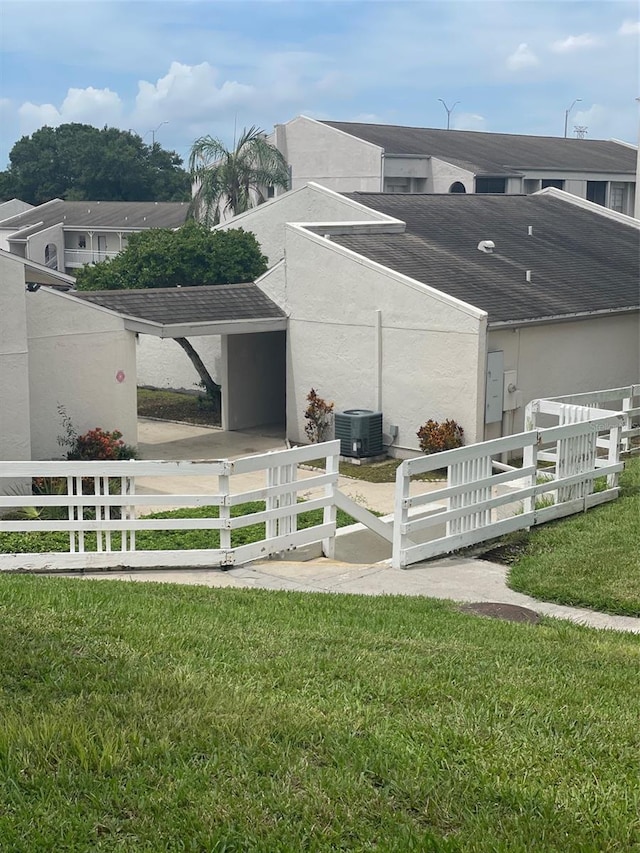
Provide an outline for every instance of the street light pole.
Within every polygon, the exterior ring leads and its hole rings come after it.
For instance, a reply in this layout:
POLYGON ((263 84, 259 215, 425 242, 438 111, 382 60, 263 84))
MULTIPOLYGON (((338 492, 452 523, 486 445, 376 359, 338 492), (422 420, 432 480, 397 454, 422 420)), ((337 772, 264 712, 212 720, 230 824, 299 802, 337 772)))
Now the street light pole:
POLYGON ((569 115, 576 103, 583 101, 581 98, 576 98, 565 112, 564 131, 564 138, 567 138, 568 130, 568 121, 569 115))
POLYGON ((152 147, 156 146, 155 145, 155 135, 159 128, 164 125, 170 123, 168 122, 170 121, 166 120, 162 122, 154 129, 150 129, 152 130, 146 132, 152 132, 152 147))
POLYGON ((451 129, 450 128, 450 118, 451 114, 455 108, 456 105, 460 103, 460 101, 457 101, 449 108, 443 99, 437 98, 443 105, 447 113, 447 130, 451 129))

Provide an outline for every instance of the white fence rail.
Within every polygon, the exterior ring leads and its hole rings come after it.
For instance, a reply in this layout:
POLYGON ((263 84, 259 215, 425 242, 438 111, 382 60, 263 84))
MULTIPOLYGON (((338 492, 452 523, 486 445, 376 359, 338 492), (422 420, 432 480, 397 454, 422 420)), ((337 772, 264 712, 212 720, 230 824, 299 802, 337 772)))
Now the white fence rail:
POLYGON ((324 555, 334 556, 337 507, 345 510, 380 536, 393 542, 392 565, 402 567, 591 507, 617 497, 621 449, 632 447, 640 429, 634 425, 640 417, 640 385, 529 403, 526 414, 527 432, 402 462, 397 471, 394 523, 387 525, 337 490, 340 441, 228 460, 205 462, 0 462, 0 533, 58 532, 69 534, 66 551, 0 554, 0 570, 39 571, 130 567, 136 568, 233 566, 321 541, 324 555), (216 531, 218 540, 211 548, 192 550, 153 550, 135 537, 142 531, 177 531, 194 529, 216 531), (178 494, 139 493, 151 478, 204 478, 207 488, 178 494), (218 506, 218 518, 187 516, 154 519, 140 513, 140 508, 190 508, 218 506), (446 468, 447 484, 440 490, 416 493, 416 475, 446 468), (240 545, 233 532, 256 523, 265 525, 260 541, 240 545), (324 457, 326 471, 299 480, 298 464, 324 457), (32 494, 33 478, 53 478, 62 493, 32 494), (322 510, 322 521, 299 530, 299 514, 311 510, 322 510), (497 461, 504 454, 522 457, 522 467, 505 466, 497 461), (255 474, 250 487, 231 488, 235 476, 255 474), (265 503, 256 513, 236 509, 257 500, 265 503), (46 518, 45 510, 62 507, 66 518, 46 518), (301 502, 301 491, 320 495, 301 502))
POLYGON ((397 470, 393 552, 392 565, 399 568, 547 521, 581 511, 618 496, 618 475, 624 466, 619 461, 620 435, 625 422, 625 414, 570 406, 563 412, 561 403, 556 405, 562 425, 536 430, 405 461, 397 470), (410 495, 411 477, 440 469, 447 469, 447 486, 440 490, 410 495), (494 458, 506 453, 523 456, 522 466, 494 474, 494 458), (541 469, 538 463, 552 460, 555 467, 541 469), (606 443, 606 457, 599 456, 599 442, 606 443), (445 499, 446 507, 437 506, 445 499))
POLYGON ((600 410, 608 411, 621 410, 624 416, 624 421, 621 433, 622 452, 640 453, 640 442, 632 441, 640 436, 640 385, 636 384, 619 388, 569 395, 541 400, 535 400, 528 404, 525 411, 525 424, 527 429, 534 429, 544 421, 544 415, 549 414, 557 415, 568 406, 595 410, 596 417, 600 410), (554 404, 559 404, 554 408, 554 404))
POLYGON ((127 567, 230 566, 322 541, 324 553, 333 557, 336 523, 336 492, 338 473, 339 440, 316 445, 246 457, 234 461, 188 462, 141 461, 111 462, 0 462, 0 490, 7 479, 13 484, 9 494, 0 494, 0 533, 66 532, 69 536, 68 550, 61 552, 0 554, 0 570, 60 570, 127 567), (176 531, 193 529, 219 531, 219 544, 213 548, 193 550, 144 550, 136 546, 136 534, 141 531, 176 531), (205 478, 205 493, 149 494, 135 491, 140 479, 168 477, 205 478), (138 507, 172 508, 218 506, 218 518, 151 518, 138 516, 138 507), (232 531, 260 523, 265 525, 264 537, 253 543, 235 545, 232 531), (264 473, 264 485, 235 492, 231 488, 234 475, 264 473), (324 457, 325 473, 298 480, 298 464, 324 457), (61 493, 32 494, 33 478, 52 478, 61 493), (299 531, 298 514, 322 508, 322 522, 299 531), (234 515, 232 509, 254 501, 265 501, 265 510, 234 515), (42 508, 64 508, 67 518, 43 518, 42 508), (320 497, 300 502, 300 492, 320 487, 324 490, 320 497))

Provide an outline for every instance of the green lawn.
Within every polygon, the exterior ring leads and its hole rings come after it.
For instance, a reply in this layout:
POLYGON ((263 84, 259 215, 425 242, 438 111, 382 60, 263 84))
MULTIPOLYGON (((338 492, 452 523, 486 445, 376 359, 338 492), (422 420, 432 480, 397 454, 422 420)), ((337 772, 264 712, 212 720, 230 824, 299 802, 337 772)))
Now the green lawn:
POLYGON ((511 624, 460 614, 450 604, 417 598, 339 596, 1 575, 0 581, 0 849, 17 853, 40 851, 265 851, 619 851, 640 850, 640 681, 640 637, 586 629, 548 620, 537 626, 511 624))
MULTIPOLYGON (((218 530, 186 529, 181 530, 137 531, 136 536, 136 550, 180 550, 215 549, 219 547, 220 539, 218 530)), ((29 553, 64 552, 69 550, 69 534, 65 532, 37 532, 0 533, 0 553, 29 553)), ((219 508, 214 506, 203 506, 153 513, 141 518, 219 518, 219 508)), ((265 526, 264 521, 231 531, 231 546, 235 547, 259 541, 265 537, 265 526)), ((323 509, 301 512, 298 517, 297 529, 301 530, 323 523, 323 509)), ((264 511, 266 504, 262 501, 239 504, 231 508, 231 517, 238 517, 264 511)), ((338 528, 355 523, 353 518, 340 509, 336 510, 336 523, 338 528)), ((85 551, 96 551, 96 534, 85 534, 85 551)), ((112 536, 112 551, 120 548, 120 534, 115 532, 112 536)))
POLYGON ((510 587, 539 599, 626 615, 640 616, 640 457, 628 462, 621 478, 621 497, 617 500, 562 521, 534 528, 529 535, 521 538, 522 544, 516 549, 508 580, 510 587))
POLYGON ((138 387, 137 396, 138 415, 142 417, 149 417, 205 425, 220 425, 219 415, 215 414, 203 393, 193 393, 179 392, 161 389, 142 388, 138 387))
MULTIPOLYGON (((379 462, 369 463, 361 465, 343 461, 339 461, 339 471, 341 475, 368 482, 387 483, 395 483, 397 469, 403 460, 399 459, 387 458, 379 462)), ((422 481, 441 481, 446 479, 447 474, 446 470, 437 470, 415 476, 414 479, 422 481)), ((310 461, 306 466, 324 470, 326 463, 324 459, 310 461)))

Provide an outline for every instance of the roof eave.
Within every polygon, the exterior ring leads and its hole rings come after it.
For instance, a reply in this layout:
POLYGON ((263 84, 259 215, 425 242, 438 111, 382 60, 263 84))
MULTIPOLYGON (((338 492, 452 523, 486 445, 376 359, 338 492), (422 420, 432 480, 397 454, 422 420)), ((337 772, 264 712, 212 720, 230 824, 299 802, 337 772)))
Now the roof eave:
POLYGON ((174 324, 165 324, 124 315, 125 326, 127 330, 166 339, 197 336, 239 334, 280 331, 286 330, 288 321, 287 316, 277 317, 244 319, 238 320, 202 321, 174 324))
POLYGON ((488 330, 507 328, 513 328, 567 322, 584 319, 612 316, 622 314, 632 313, 640 311, 640 305, 598 310, 594 311, 575 312, 559 315, 551 315, 535 318, 531 318, 497 321, 488 320, 488 330))

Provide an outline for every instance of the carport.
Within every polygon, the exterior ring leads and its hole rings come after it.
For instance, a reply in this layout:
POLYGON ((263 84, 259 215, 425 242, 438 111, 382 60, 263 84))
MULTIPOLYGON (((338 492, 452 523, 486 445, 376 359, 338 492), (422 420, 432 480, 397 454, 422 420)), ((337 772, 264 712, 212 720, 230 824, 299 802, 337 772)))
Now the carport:
POLYGON ((222 359, 221 375, 212 377, 222 388, 221 424, 224 430, 240 430, 285 423, 286 379, 286 343, 287 315, 254 283, 168 288, 74 292, 75 297, 118 314, 124 321, 125 329, 133 333, 172 339, 217 335, 221 337, 222 359))

